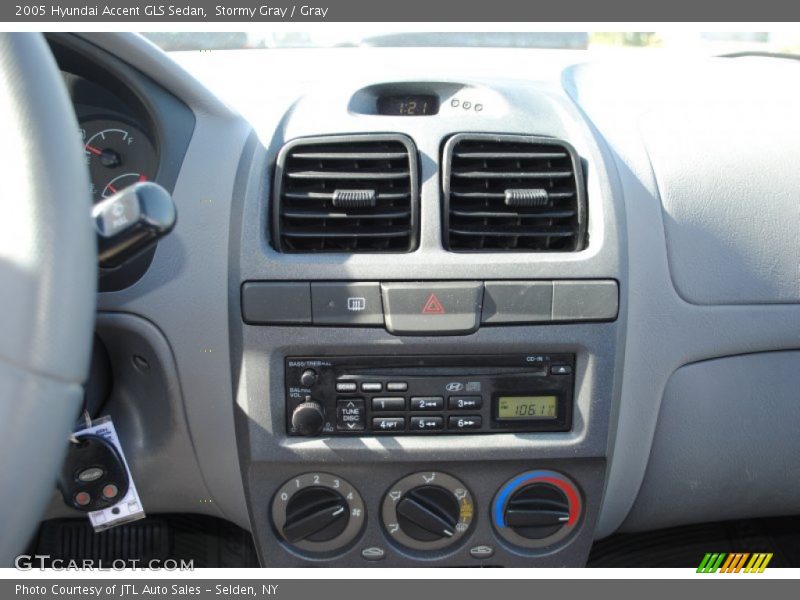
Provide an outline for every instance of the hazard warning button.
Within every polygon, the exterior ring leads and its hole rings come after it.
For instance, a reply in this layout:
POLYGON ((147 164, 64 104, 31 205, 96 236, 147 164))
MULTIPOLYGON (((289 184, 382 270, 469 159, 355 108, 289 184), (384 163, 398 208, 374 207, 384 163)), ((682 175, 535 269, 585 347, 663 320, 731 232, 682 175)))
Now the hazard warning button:
POLYGON ((381 283, 381 287, 386 327, 389 332, 400 335, 462 335, 474 332, 479 327, 483 294, 483 282, 460 282, 381 283))

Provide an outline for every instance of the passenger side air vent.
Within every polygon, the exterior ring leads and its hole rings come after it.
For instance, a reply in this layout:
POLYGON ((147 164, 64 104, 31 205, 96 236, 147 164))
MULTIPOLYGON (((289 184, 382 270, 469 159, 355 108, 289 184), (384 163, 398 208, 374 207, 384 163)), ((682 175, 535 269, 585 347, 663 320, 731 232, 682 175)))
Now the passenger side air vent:
POLYGON ((343 252, 409 252, 416 249, 418 241, 418 183, 416 150, 410 139, 402 135, 382 134, 376 135, 333 136, 297 139, 283 147, 277 160, 273 214, 273 239, 276 249, 289 253, 343 252))
POLYGON ((445 245, 449 250, 463 252, 572 252, 583 248, 586 217, 586 204, 583 178, 577 154, 569 144, 555 139, 529 136, 478 134, 459 134, 449 139, 444 150, 443 180, 444 196, 443 233, 445 245))

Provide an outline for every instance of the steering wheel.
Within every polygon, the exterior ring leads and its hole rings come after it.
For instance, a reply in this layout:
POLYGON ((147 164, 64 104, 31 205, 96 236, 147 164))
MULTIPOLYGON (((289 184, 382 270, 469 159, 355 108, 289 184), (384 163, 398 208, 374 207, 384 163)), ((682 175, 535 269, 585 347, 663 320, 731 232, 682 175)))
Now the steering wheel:
POLYGON ((0 33, 0 128, 4 138, 0 148, 0 380, 0 558, 0 567, 13 565, 15 555, 23 553, 53 493, 56 479, 83 397, 82 383, 88 372, 94 322, 97 272, 96 238, 90 217, 91 206, 90 185, 76 118, 57 65, 42 35, 31 33, 0 33))

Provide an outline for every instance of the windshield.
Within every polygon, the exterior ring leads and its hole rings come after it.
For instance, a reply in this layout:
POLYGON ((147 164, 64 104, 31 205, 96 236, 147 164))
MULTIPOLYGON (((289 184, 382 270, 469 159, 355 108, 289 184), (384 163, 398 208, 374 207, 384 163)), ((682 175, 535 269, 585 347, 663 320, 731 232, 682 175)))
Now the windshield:
POLYGON ((303 48, 370 47, 466 47, 531 48, 599 51, 625 49, 629 50, 658 49, 707 54, 765 53, 800 54, 800 32, 656 32, 412 32, 382 31, 373 29, 364 33, 316 31, 318 32, 147 32, 142 34, 166 51, 303 48))

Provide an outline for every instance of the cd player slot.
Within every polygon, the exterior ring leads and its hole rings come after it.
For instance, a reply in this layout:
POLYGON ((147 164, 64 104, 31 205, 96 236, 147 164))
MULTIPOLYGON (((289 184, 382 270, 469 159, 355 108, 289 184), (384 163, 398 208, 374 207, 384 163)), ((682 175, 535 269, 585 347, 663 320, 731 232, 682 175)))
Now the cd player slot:
MULTIPOLYGON (((547 375, 547 366, 536 366, 527 368, 513 367, 506 368, 486 367, 470 367, 466 368, 444 367, 378 367, 374 368, 364 367, 358 369, 359 375, 378 378, 407 377, 433 377, 463 375, 478 375, 485 376, 522 374, 543 376, 547 375)), ((342 378, 347 378, 347 375, 342 375, 342 378)))

